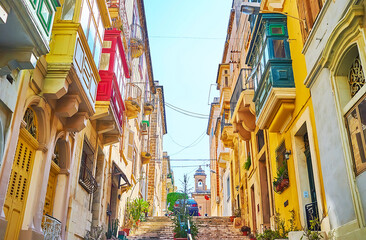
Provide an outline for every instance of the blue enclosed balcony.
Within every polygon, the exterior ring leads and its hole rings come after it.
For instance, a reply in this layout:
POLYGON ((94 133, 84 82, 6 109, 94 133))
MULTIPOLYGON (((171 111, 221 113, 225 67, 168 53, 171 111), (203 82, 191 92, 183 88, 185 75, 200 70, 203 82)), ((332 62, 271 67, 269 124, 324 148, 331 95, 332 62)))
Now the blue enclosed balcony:
POLYGON ((252 38, 246 60, 246 64, 253 69, 250 77, 254 83, 254 92, 253 101, 255 105, 256 122, 260 129, 268 129, 271 131, 281 131, 284 127, 284 123, 288 122, 294 109, 295 93, 295 88, 289 44, 287 25, 287 20, 286 16, 279 14, 260 14, 257 18, 252 33, 252 38))

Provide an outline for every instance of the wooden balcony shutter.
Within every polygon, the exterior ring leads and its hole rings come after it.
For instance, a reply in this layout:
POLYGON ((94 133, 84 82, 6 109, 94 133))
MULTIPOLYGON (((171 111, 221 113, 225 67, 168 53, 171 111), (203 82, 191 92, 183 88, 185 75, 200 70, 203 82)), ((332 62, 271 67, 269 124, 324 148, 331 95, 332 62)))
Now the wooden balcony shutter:
POLYGON ((133 131, 129 131, 128 144, 127 154, 127 158, 130 160, 133 160, 133 156, 134 148, 133 144, 134 140, 134 133, 133 131))
POLYGON ((306 25, 306 27, 302 21, 301 23, 301 28, 303 39, 304 44, 309 34, 322 7, 322 3, 321 0, 297 0, 297 4, 298 8, 299 16, 300 19, 305 19, 306 25))

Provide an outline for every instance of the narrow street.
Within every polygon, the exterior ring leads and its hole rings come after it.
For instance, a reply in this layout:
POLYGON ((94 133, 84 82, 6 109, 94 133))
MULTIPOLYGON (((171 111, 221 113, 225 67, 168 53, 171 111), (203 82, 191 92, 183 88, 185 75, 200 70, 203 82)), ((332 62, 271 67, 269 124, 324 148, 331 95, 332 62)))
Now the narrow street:
POLYGON ((134 240, 151 239, 194 240, 366 240, 366 0, 0 0, 0 240, 134 240))

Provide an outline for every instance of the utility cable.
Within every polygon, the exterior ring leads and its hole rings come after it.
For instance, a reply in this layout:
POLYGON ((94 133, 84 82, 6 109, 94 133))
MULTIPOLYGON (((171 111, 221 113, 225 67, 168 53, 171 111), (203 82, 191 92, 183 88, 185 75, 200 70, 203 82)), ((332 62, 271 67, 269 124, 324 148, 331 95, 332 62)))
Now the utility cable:
POLYGON ((192 118, 204 119, 206 120, 210 118, 208 117, 199 116, 190 114, 189 114, 185 112, 181 111, 171 107, 168 105, 166 105, 166 106, 175 111, 187 116, 194 117, 192 118))
POLYGON ((188 146, 175 153, 169 155, 171 156, 175 155, 185 150, 185 149, 193 147, 197 145, 198 143, 202 141, 203 137, 204 137, 206 132, 204 131, 200 136, 199 138, 198 138, 188 146))
POLYGON ((169 133, 167 133, 167 134, 172 141, 172 142, 181 147, 189 147, 187 146, 182 145, 177 142, 171 137, 169 133))
POLYGON ((209 115, 205 114, 197 113, 186 110, 178 107, 172 104, 165 102, 166 105, 177 109, 188 113, 191 114, 197 115, 205 117, 209 117, 209 115))

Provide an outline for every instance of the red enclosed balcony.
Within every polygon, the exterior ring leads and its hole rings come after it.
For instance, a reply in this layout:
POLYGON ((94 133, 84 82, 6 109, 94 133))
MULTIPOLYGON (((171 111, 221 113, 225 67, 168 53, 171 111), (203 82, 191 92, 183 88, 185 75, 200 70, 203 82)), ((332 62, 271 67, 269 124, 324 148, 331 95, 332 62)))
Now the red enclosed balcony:
POLYGON ((98 85, 96 103, 96 113, 91 119, 96 121, 98 133, 103 135, 103 142, 105 145, 115 143, 119 141, 122 130, 122 125, 125 106, 123 101, 124 97, 126 79, 130 78, 125 54, 122 43, 121 35, 121 31, 114 29, 105 31, 101 60, 99 73, 101 80, 98 85))

